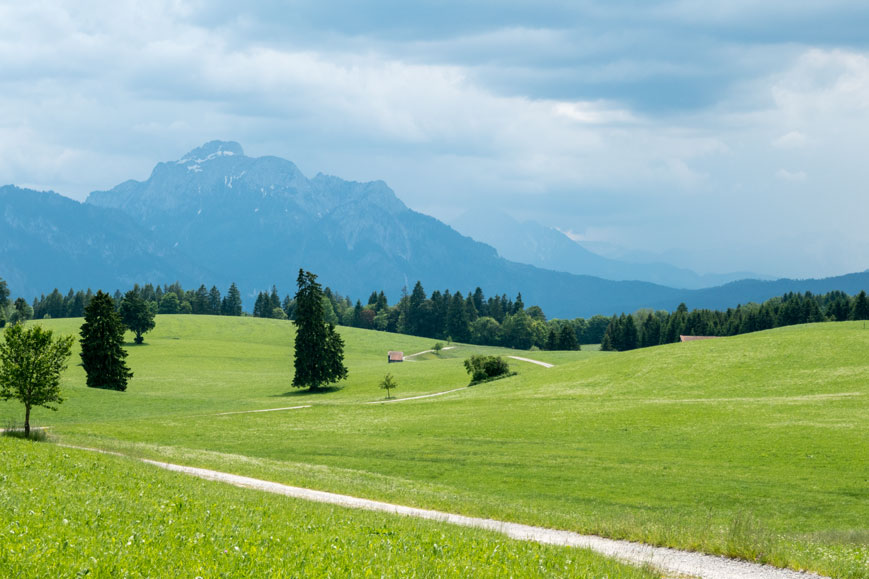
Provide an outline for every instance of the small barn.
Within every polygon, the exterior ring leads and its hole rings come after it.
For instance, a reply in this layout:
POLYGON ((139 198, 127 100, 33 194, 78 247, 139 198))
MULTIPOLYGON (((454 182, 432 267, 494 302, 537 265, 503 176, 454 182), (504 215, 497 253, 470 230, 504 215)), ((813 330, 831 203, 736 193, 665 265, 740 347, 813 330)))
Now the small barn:
POLYGON ((719 336, 698 336, 684 335, 680 335, 680 342, 686 342, 700 340, 716 339, 719 336))
POLYGON ((402 351, 388 351, 388 363, 399 362, 403 362, 404 357, 402 351))

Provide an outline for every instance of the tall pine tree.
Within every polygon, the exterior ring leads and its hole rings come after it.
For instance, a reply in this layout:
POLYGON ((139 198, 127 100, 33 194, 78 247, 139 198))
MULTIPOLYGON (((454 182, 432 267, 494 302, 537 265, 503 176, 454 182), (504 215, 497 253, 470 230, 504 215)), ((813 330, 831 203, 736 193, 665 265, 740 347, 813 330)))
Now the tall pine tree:
POLYGON ((82 363, 87 375, 87 385, 90 387, 122 391, 126 390, 128 381, 133 375, 125 361, 127 354, 123 347, 125 329, 124 325, 115 309, 114 302, 111 296, 99 290, 85 309, 85 320, 80 332, 81 354, 82 363))
POLYGON ((325 385, 347 378, 348 370, 343 364, 343 340, 335 330, 334 325, 325 321, 323 292, 320 284, 316 282, 317 275, 300 269, 297 281, 298 290, 295 296, 295 318, 293 322, 297 329, 295 347, 293 387, 304 388, 314 391, 325 385))

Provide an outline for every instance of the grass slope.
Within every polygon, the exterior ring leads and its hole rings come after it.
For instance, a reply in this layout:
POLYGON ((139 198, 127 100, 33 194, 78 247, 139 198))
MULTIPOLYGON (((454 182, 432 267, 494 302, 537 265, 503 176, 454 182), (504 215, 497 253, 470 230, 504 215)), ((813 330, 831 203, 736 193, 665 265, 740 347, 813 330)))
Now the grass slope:
MULTIPOLYGON (((537 352, 529 356, 558 364, 552 370, 516 361, 517 376, 434 398, 383 405, 362 404, 383 397, 376 384, 388 370, 397 376, 399 398, 452 389, 468 383, 460 361, 471 352, 498 349, 462 347, 401 364, 386 365, 386 350, 422 351, 431 347, 431 340, 342 328, 351 378, 340 391, 315 396, 290 391, 292 325, 270 320, 161 316, 148 345, 130 349, 130 364, 136 374, 126 394, 87 390, 80 368, 71 368, 64 379, 69 400, 59 413, 36 415, 63 439, 289 483, 402 503, 732 555, 845 577, 869 577, 869 452, 867 388, 869 381, 869 332, 856 322, 799 326, 732 338, 666 346, 620 354, 593 352, 561 353, 537 352), (213 417, 217 412, 306 404, 311 409, 213 417)), ((45 322, 60 331, 75 331, 77 321, 45 322)), ((19 412, 8 404, 0 413, 19 412)))
POLYGON ((507 576, 552 577, 613 577, 652 578, 652 573, 604 559, 589 552, 506 539, 498 534, 388 515, 339 508, 250 491, 164 471, 131 460, 0 437, 0 464, 4 464, 0 487, 0 576, 14 578, 94 576, 209 577, 500 577, 507 576))

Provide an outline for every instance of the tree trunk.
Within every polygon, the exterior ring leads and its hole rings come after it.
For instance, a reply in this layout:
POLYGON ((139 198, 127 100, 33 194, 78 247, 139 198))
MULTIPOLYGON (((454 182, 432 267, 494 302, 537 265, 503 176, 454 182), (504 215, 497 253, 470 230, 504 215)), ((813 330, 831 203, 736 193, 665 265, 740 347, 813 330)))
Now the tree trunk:
POLYGON ((31 405, 25 405, 25 415, 24 430, 25 438, 30 438, 30 419, 31 405))

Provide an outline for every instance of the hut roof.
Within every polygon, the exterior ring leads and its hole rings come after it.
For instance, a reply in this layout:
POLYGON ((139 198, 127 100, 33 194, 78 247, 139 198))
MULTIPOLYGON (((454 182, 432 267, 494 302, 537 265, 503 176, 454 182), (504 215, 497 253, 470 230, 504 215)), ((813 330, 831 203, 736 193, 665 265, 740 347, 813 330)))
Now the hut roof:
POLYGON ((680 341, 683 342, 712 339, 718 338, 718 336, 698 336, 684 335, 680 335, 680 341))

